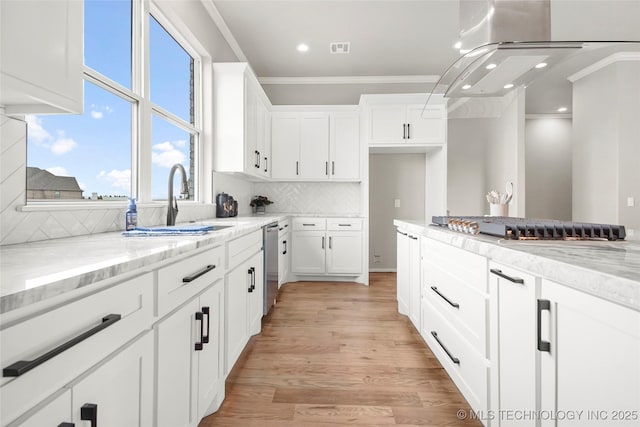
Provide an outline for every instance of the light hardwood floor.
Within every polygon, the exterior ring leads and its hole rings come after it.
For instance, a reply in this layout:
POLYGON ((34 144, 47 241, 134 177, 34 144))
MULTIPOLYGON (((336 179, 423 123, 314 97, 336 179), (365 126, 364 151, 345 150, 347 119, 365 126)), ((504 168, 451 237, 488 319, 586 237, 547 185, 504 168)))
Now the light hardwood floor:
POLYGON ((299 282, 286 284, 280 290, 276 306, 264 320, 262 333, 251 340, 227 379, 225 400, 219 411, 203 420, 198 427, 227 426, 296 426, 375 425, 482 426, 478 421, 458 420, 457 410, 469 412, 470 408, 408 319, 397 313, 395 273, 375 273, 370 275, 370 287, 349 283, 317 282, 299 282))

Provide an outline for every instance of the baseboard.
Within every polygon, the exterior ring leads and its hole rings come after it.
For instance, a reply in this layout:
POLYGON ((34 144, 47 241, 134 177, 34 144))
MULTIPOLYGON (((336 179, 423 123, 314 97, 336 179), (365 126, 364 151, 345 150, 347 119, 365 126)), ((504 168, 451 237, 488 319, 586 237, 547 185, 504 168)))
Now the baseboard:
POLYGON ((395 268, 370 268, 369 271, 370 273, 383 272, 397 272, 397 269, 395 268))

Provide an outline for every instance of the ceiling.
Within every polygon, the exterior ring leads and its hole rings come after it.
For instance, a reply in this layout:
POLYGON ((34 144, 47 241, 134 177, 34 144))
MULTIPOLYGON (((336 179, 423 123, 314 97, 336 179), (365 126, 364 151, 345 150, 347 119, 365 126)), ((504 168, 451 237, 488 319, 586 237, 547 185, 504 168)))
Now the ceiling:
MULTIPOLYGON (((249 62, 274 105, 357 104, 362 93, 414 93, 429 92, 439 77, 461 55, 453 46, 458 39, 459 23, 459 0, 252 0, 211 0, 228 28, 227 38, 240 60, 249 62), (330 54, 329 42, 351 42, 350 54, 330 54), (295 49, 299 43, 308 44, 309 52, 301 53, 295 49)), ((551 30, 553 40, 640 40, 640 0, 551 0, 551 30)), ((532 85, 536 91, 527 91, 527 113, 554 113, 559 105, 571 105, 571 86, 565 79, 549 79, 544 84, 532 85)))

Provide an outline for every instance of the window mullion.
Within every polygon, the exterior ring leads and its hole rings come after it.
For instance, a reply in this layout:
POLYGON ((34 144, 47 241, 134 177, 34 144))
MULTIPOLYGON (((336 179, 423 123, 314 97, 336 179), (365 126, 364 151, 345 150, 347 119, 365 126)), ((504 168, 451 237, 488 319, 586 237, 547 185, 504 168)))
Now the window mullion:
POLYGON ((139 15, 136 21, 136 30, 134 34, 134 41, 138 52, 135 59, 135 66, 133 71, 136 84, 136 91, 141 94, 141 100, 139 106, 139 128, 135 144, 138 171, 137 175, 138 183, 137 189, 139 198, 144 202, 152 202, 152 107, 149 99, 150 87, 150 73, 149 66, 150 62, 149 25, 149 1, 136 0, 140 6, 137 8, 139 15))

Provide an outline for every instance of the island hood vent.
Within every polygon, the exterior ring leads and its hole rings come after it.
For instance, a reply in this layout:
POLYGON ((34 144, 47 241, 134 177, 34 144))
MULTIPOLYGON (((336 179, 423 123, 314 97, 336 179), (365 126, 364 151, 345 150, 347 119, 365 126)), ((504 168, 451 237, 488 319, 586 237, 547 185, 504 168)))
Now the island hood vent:
POLYGON ((567 76, 615 52, 640 50, 640 42, 618 41, 551 41, 551 17, 549 0, 460 0, 460 58, 448 68, 433 88, 430 94, 443 94, 445 98, 502 97, 515 88, 527 85, 535 79, 553 70, 557 73, 558 65, 572 62, 571 67, 561 66, 567 69, 567 76))

